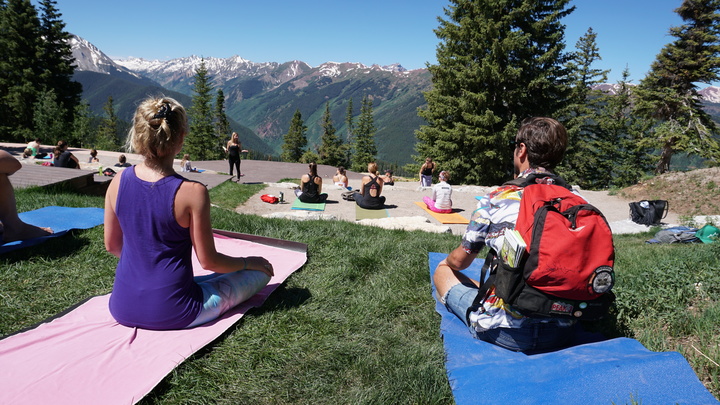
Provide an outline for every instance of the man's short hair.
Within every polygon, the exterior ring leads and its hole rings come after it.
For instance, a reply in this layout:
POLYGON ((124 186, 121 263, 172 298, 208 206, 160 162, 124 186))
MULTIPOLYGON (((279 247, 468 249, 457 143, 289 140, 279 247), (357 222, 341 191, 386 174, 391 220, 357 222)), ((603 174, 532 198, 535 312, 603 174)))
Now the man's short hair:
POLYGON ((562 160, 567 146, 567 134, 566 130, 562 124, 552 118, 540 117, 532 117, 524 120, 516 136, 516 147, 524 142, 528 152, 528 161, 531 167, 542 167, 552 171, 562 160))

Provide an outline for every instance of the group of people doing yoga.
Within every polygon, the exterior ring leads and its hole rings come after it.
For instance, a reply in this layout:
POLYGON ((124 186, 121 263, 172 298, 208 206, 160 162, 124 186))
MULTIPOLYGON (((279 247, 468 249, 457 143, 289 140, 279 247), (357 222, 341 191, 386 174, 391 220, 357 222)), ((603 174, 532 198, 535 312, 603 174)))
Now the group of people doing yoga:
MULTIPOLYGON (((362 208, 369 209, 382 209, 385 205, 386 197, 381 195, 383 186, 385 183, 383 177, 378 175, 377 164, 371 161, 368 165, 368 174, 362 177, 360 188, 352 194, 355 203, 362 208)), ((295 190, 295 194, 300 201, 307 203, 322 203, 327 201, 328 195, 322 192, 322 177, 318 176, 317 169, 317 164, 313 162, 309 164, 309 172, 301 177, 300 182, 300 187, 295 190)), ((333 177, 333 181, 335 185, 351 191, 351 187, 347 186, 349 181, 344 167, 340 166, 333 177)))
MULTIPOLYGON (((204 185, 184 178, 173 167, 175 157, 181 152, 188 129, 187 113, 182 105, 168 97, 152 97, 143 101, 136 110, 128 137, 129 150, 144 157, 142 162, 118 173, 111 181, 106 192, 104 218, 104 243, 107 251, 119 258, 108 310, 119 323, 126 326, 159 330, 191 328, 211 321, 252 296, 265 286, 274 274, 273 265, 264 257, 221 254, 216 250, 211 226, 209 193, 204 185), (195 277, 193 273, 192 254, 194 250, 201 267, 214 273, 208 276, 195 277)), ((3 242, 49 235, 53 230, 25 224, 18 217, 12 186, 7 178, 21 168, 21 163, 6 151, 0 151, 0 234, 3 242)), ((380 177, 376 162, 371 162, 358 190, 354 194, 356 205, 369 209, 384 208, 385 197, 381 195, 384 184, 394 182, 391 171, 380 177)), ((306 202, 325 202, 328 194, 322 192, 322 179, 317 173, 317 163, 310 163, 308 173, 302 176, 297 198, 306 202)), ((238 154, 244 151, 235 132, 226 147, 231 167, 241 177, 238 154)), ((56 148, 55 158, 58 163, 70 161, 79 167, 78 161, 67 149, 67 143, 61 142, 56 148)), ((349 188, 344 168, 339 168, 334 183, 349 188)))

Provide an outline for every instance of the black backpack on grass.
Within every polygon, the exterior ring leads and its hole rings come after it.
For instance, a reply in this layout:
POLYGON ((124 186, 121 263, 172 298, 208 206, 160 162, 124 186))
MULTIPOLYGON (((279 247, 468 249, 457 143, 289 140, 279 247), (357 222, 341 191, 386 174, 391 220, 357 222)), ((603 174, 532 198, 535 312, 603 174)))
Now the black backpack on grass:
POLYGON ((660 224, 661 220, 665 218, 669 209, 668 201, 664 200, 641 200, 643 201, 629 203, 631 220, 636 223, 650 226, 660 224))

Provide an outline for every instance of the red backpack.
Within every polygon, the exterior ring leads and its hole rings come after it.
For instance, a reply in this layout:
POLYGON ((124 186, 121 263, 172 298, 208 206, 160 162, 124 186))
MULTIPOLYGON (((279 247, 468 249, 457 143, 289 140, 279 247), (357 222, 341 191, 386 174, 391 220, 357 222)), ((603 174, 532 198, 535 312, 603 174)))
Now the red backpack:
POLYGON ((490 275, 481 288, 472 310, 478 309, 486 297, 487 290, 494 285, 497 296, 528 316, 564 317, 587 320, 599 319, 605 315, 615 298, 611 290, 614 283, 614 249, 611 230, 603 214, 581 197, 573 193, 560 177, 547 174, 533 174, 526 178, 514 180, 505 184, 524 187, 520 204, 520 209, 515 228, 527 246, 522 258, 512 267, 491 250, 482 273, 482 278, 490 268, 490 275))

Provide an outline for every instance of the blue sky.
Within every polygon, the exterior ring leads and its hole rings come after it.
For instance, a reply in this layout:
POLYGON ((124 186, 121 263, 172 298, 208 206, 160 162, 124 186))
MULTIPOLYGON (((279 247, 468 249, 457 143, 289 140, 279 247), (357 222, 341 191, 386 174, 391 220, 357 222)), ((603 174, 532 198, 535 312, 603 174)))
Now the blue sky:
MULTIPOLYGON (((421 68, 436 62, 435 53, 439 41, 433 31, 438 25, 437 17, 444 16, 443 9, 449 3, 443 0, 316 0, 308 2, 281 0, 262 1, 254 0, 155 1, 139 0, 108 1, 88 0, 60 0, 57 5, 68 31, 86 39, 112 58, 138 57, 165 60, 193 55, 224 58, 236 55, 254 62, 283 62, 300 59, 314 67, 328 61, 386 65, 398 63, 409 69, 421 68)), ((670 27, 680 25, 682 20, 672 11, 681 4, 681 0, 573 0, 577 10, 562 21, 566 24, 566 49, 573 50, 577 41, 591 26, 598 35, 597 42, 603 60, 596 64, 596 68, 611 69, 609 81, 616 83, 626 65, 630 71, 630 80, 636 83, 644 77, 658 52, 674 39, 667 34, 670 27)))

